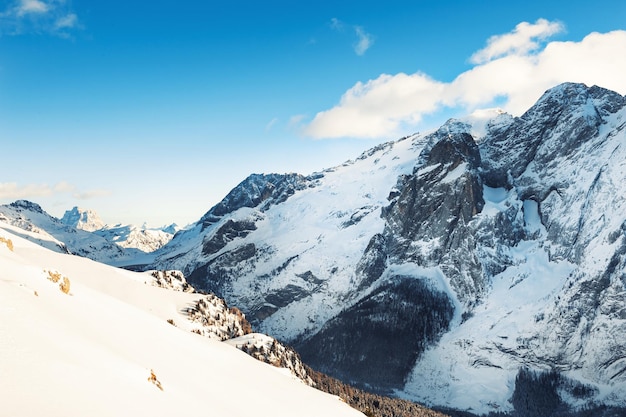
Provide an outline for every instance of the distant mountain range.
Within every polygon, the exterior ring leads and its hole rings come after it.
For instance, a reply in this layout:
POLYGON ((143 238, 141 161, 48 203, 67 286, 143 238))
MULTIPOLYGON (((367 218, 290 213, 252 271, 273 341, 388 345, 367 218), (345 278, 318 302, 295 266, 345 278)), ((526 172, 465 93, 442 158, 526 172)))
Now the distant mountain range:
MULTIPOLYGON (((484 111, 459 120, 451 119, 438 129, 376 146, 342 165, 306 176, 298 174, 252 174, 188 229, 179 231, 169 242, 146 256, 110 243, 116 240, 99 229, 90 234, 99 238, 99 251, 83 247, 90 240, 57 231, 61 222, 47 221, 38 206, 23 201, 0 208, 0 219, 22 228, 40 228, 54 237, 52 246, 116 265, 131 265, 147 270, 181 270, 193 287, 215 293, 243 311, 256 329, 294 346, 308 364, 335 377, 374 390, 432 405, 479 414, 510 413, 521 416, 575 415, 591 409, 598 415, 619 415, 626 406, 626 162, 626 97, 600 87, 566 83, 550 89, 522 117, 513 117, 499 110, 484 111)), ((96 217, 87 214, 85 224, 97 223, 96 217)))
POLYGON ((67 210, 61 219, 55 218, 44 211, 38 204, 23 200, 19 200, 8 205, 0 205, 0 220, 29 231, 37 232, 29 238, 39 241, 50 249, 80 255, 97 261, 115 265, 123 265, 134 262, 146 254, 154 251, 170 241, 176 232, 181 229, 175 224, 158 229, 150 229, 144 226, 126 225, 109 226, 103 222, 95 211, 82 209, 77 207, 67 210), (42 239, 36 235, 42 235, 42 239))

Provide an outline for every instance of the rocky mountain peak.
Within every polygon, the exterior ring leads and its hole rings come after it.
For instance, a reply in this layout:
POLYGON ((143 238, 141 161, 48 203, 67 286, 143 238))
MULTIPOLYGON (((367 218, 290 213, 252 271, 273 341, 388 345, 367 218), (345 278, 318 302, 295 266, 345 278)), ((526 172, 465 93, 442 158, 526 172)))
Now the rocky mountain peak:
MULTIPOLYGON (((589 140, 601 140, 598 134, 602 125, 606 123, 608 117, 626 106, 626 99, 614 92, 596 86, 588 87, 583 84, 565 83, 546 91, 542 97, 524 115, 494 129, 490 133, 479 145, 481 155, 484 162, 482 166, 482 177, 486 184, 492 187, 503 187, 507 188, 528 183, 537 183, 529 178, 519 179, 531 164, 534 171, 538 168, 557 170, 556 161, 561 157, 567 158, 589 140)), ((524 192, 523 199, 532 198, 542 199, 543 195, 532 197, 541 190, 530 188, 524 192)))
POLYGON ((432 147, 426 147, 420 156, 429 165, 441 164, 450 165, 453 169, 461 163, 469 163, 472 168, 476 168, 480 166, 481 159, 478 147, 473 138, 465 128, 470 127, 462 123, 455 122, 451 125, 456 129, 450 129, 448 123, 434 134, 432 147))
POLYGON ((596 86, 588 87, 584 84, 580 83, 564 83, 547 90, 537 102, 526 112, 520 117, 525 120, 532 120, 538 117, 545 118, 556 119, 560 113, 564 112, 578 111, 582 108, 587 111, 587 116, 599 121, 599 117, 605 117, 609 114, 614 113, 618 110, 623 107, 626 102, 624 97, 613 91, 596 86))
POLYGON ((252 174, 233 189, 226 197, 207 212, 200 220, 204 228, 215 223, 222 217, 243 207, 258 207, 262 212, 274 204, 279 204, 289 198, 295 191, 303 189, 308 186, 308 182, 307 178, 299 174, 291 173, 289 174, 252 174))
POLYGON ((26 200, 17 200, 9 205, 9 206, 19 210, 24 210, 42 214, 44 213, 44 211, 41 207, 41 206, 33 202, 26 200))
POLYGON ((471 300, 481 299, 487 283, 482 276, 482 267, 478 259, 470 253, 476 244, 472 229, 468 227, 476 215, 480 213, 484 206, 482 179, 479 174, 481 159, 478 147, 463 124, 452 121, 434 133, 428 140, 431 145, 427 145, 422 152, 412 175, 402 177, 397 187, 399 194, 381 213, 387 223, 383 234, 392 263, 413 262, 421 267, 428 268, 439 267, 444 269, 460 300, 471 306, 471 300))
POLYGON ((104 228, 105 224, 100 218, 98 214, 93 210, 83 209, 75 206, 70 210, 66 211, 61 219, 60 219, 63 224, 74 227, 74 228, 92 232, 104 228))

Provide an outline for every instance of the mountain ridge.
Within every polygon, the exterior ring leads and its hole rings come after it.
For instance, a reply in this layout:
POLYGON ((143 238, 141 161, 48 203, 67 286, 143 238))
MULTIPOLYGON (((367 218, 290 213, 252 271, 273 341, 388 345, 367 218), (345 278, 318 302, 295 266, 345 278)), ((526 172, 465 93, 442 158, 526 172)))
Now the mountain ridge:
MULTIPOLYGON (((623 197, 621 182, 626 175, 621 163, 626 99, 618 94, 595 86, 566 83, 549 90, 520 118, 498 113, 488 121, 450 120, 437 130, 376 146, 356 159, 308 177, 300 177, 285 198, 235 206, 179 236, 155 254, 154 267, 176 267, 185 271, 196 286, 211 290, 244 310, 256 326, 312 354, 304 359, 351 381, 372 385, 372 380, 363 380, 351 355, 363 360, 379 388, 390 389, 430 404, 486 412, 509 409, 516 375, 523 366, 539 369, 554 367, 573 379, 597 387, 597 395, 584 401, 604 401, 618 405, 625 364, 618 353, 625 346, 613 336, 625 328, 618 299, 624 290, 620 274, 624 270, 623 197), (439 318, 426 345, 411 350, 399 374, 388 380, 383 359, 374 359, 370 346, 350 342, 326 356, 320 350, 350 327, 357 334, 371 334, 387 303, 402 299, 407 291, 422 291, 425 300, 434 300, 442 293, 448 301, 425 309, 439 318), (458 375, 477 377, 488 389, 468 395, 461 392, 469 387, 458 375), (356 321, 348 319, 367 302, 374 306, 356 321), (436 311, 447 302, 453 307, 453 316, 436 311), (601 332, 604 340, 589 343, 590 332, 601 332), (470 332, 486 326, 481 337, 473 341, 470 332), (402 283, 420 282, 420 289, 408 290, 402 283), (509 307, 498 299, 511 301, 509 307)), ((253 177, 250 181, 267 180, 266 187, 289 177, 253 177)), ((394 321, 407 314, 397 309, 394 321)), ((250 196, 260 195, 257 182, 250 196)), ((418 325, 408 335, 426 330, 418 325)), ((237 193, 246 193, 245 180, 237 193)))
POLYGON ((95 211, 76 207, 66 211, 60 219, 53 217, 45 211, 36 203, 25 200, 19 200, 7 205, 0 205, 0 219, 33 233, 29 238, 55 251, 68 252, 113 265, 123 265, 130 264, 161 247, 170 240, 179 229, 175 224, 159 229, 149 229, 144 226, 122 225, 109 226, 103 222, 95 211))

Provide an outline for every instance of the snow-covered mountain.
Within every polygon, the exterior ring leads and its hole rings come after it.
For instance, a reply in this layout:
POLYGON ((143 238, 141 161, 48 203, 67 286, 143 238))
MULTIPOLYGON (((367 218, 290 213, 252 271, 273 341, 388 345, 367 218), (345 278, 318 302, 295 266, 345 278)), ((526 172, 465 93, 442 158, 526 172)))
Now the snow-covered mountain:
POLYGON ((30 232, 26 237, 53 250, 83 256, 101 262, 116 266, 125 265, 143 264, 152 258, 148 255, 168 242, 180 228, 174 224, 161 228, 149 228, 145 226, 123 225, 111 226, 104 224, 96 212, 75 207, 71 210, 67 210, 61 219, 55 218, 43 210, 38 204, 23 199, 7 205, 0 205, 0 220, 30 232))
POLYGON ((94 231, 94 233, 124 248, 132 248, 141 250, 143 252, 150 253, 160 248, 170 241, 176 232, 172 233, 169 231, 176 230, 174 226, 169 226, 166 231, 162 229, 154 229, 132 225, 117 225, 115 226, 108 226, 94 231))
MULTIPOLYGON (((255 360, 229 344, 188 331, 187 327, 197 325, 188 319, 187 309, 206 299, 206 295, 160 288, 170 278, 149 273, 137 273, 115 268, 84 258, 51 251, 24 238, 37 233, 0 222, 0 391, 2 395, 2 415, 19 416, 52 415, 67 416, 111 416, 134 415, 167 416, 179 415, 262 416, 363 416, 338 398, 309 387, 289 372, 255 360)), ((47 246, 57 244, 53 237, 47 246)))
POLYGON ((162 228, 148 228, 145 224, 141 226, 119 224, 112 226, 108 225, 103 222, 95 211, 91 210, 75 207, 70 210, 67 210, 64 215, 60 220, 63 224, 82 230, 92 232, 123 248, 139 249, 143 252, 150 253, 166 244, 180 228, 175 224, 170 225, 162 228))
POLYGON ((88 231, 93 231, 101 229, 106 225, 95 211, 81 208, 75 206, 70 210, 66 211, 61 219, 61 223, 71 226, 77 229, 88 231))
POLYGON ((259 330, 295 345, 308 363, 337 377, 431 404, 484 413, 522 407, 528 386, 552 378, 542 395, 554 395, 556 406, 565 403, 575 407, 603 404, 626 407, 626 164, 626 98, 600 87, 566 83, 547 91, 536 104, 518 119, 498 111, 446 122, 440 129, 383 144, 340 166, 310 175, 287 174, 251 175, 189 229, 181 232, 158 251, 152 269, 181 269, 195 287, 212 291, 243 310, 259 330))
MULTIPOLYGON (((112 264, 126 264, 131 263, 143 253, 136 249, 126 249, 92 232, 86 231, 67 224, 61 220, 46 213, 38 204, 23 200, 19 200, 7 205, 0 205, 0 221, 17 227, 28 232, 24 237, 49 249, 64 253, 70 253, 82 256, 101 262, 112 264)), ((0 228, 4 227, 0 223, 0 228)))

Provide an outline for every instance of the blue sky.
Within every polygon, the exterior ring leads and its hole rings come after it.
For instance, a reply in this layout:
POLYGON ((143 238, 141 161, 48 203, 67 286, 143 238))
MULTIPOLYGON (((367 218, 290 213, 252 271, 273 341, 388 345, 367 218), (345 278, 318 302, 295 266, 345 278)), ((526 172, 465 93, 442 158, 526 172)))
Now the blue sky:
POLYGON ((601 85, 626 95, 626 3, 622 1, 584 2, 385 1, 299 2, 275 1, 161 1, 143 2, 60 0, 0 1, 0 145, 3 167, 0 182, 0 203, 29 198, 57 217, 75 205, 98 211, 106 223, 185 224, 196 220, 250 173, 289 172, 311 173, 351 159, 378 143, 437 126, 446 118, 497 105, 518 116, 550 86, 567 80, 601 85))

